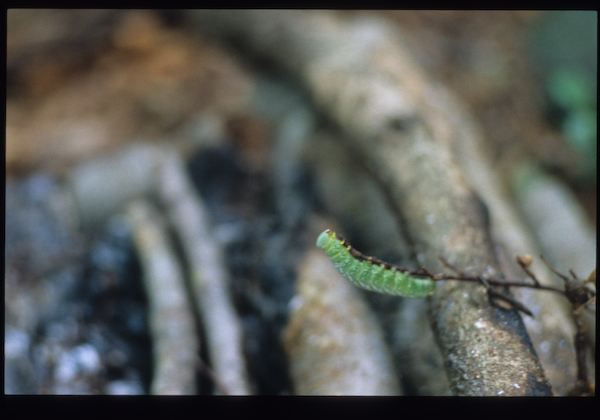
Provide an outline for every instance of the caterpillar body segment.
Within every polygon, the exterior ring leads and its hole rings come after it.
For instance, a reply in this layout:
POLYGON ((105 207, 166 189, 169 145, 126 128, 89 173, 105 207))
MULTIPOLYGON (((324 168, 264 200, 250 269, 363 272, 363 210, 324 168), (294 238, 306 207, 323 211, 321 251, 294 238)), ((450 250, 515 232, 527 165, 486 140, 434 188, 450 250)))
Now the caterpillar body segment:
POLYGON ((408 273, 398 270, 396 267, 372 257, 367 257, 350 246, 343 238, 336 236, 335 232, 328 229, 319 235, 316 246, 324 250, 343 277, 358 286, 371 291, 411 298, 421 298, 433 293, 436 283, 430 279, 423 279, 411 277, 408 273))

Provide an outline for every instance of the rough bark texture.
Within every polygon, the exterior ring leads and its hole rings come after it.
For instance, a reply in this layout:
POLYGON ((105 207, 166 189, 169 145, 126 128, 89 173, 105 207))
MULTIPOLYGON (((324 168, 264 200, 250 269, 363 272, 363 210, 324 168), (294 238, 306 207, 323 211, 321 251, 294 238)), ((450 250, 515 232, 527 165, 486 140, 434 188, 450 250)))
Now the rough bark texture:
MULTIPOLYGON (((490 232, 495 245, 495 251, 503 273, 509 279, 526 281, 527 277, 516 261, 516 257, 526 254, 537 256, 541 254, 548 255, 540 241, 536 241, 533 234, 508 198, 509 194, 501 181, 501 175, 496 172, 494 163, 486 159, 485 142, 476 122, 459 102, 441 86, 437 86, 430 96, 437 99, 428 101, 427 105, 434 109, 428 112, 444 117, 436 119, 434 130, 441 137, 447 138, 470 184, 488 207, 490 216, 490 232)), ((517 299, 533 312, 534 317, 524 317, 524 322, 553 391, 557 395, 566 395, 576 380, 576 361, 573 339, 576 329, 573 321, 571 305, 565 297, 555 293, 542 292, 538 290, 525 288, 513 288, 512 291, 517 299)), ((564 284, 562 280, 553 274, 539 259, 535 258, 531 268, 541 283, 561 288, 564 284)), ((528 197, 540 207, 549 209, 554 207, 534 197, 528 197)), ((587 236, 572 229, 570 234, 582 239, 587 236)), ((540 216, 545 213, 539 207, 534 217, 539 223, 540 216)), ((553 235, 555 244, 557 238, 565 238, 564 234, 553 235)), ((512 163, 516 166, 523 163, 516 160, 512 163)), ((569 219, 563 214, 562 220, 569 219)), ((570 259, 571 263, 579 259, 570 259)))
MULTIPOLYGON (((252 51, 300 76, 325 114, 349 137, 350 146, 360 153, 387 191, 392 204, 402 218, 414 246, 418 262, 433 271, 441 270, 437 256, 442 255, 459 267, 484 275, 501 276, 490 236, 486 208, 470 188, 452 157, 450 146, 431 129, 437 115, 425 114, 422 104, 428 101, 428 86, 421 73, 395 40, 394 32, 377 21, 346 23, 323 12, 229 11, 194 15, 198 26, 217 36, 236 38, 252 51)), ((436 338, 444 356, 446 368, 453 391, 460 395, 549 395, 550 389, 521 320, 516 312, 491 305, 482 286, 451 281, 441 285, 431 299, 430 312, 436 338)))
MULTIPOLYGON (((387 179, 391 198, 406 221, 407 230, 412 238, 419 262, 436 272, 441 268, 436 259, 438 255, 446 256, 456 266, 467 268, 474 272, 497 277, 500 273, 489 234, 486 208, 467 186, 444 145, 429 136, 425 124, 414 122, 412 130, 404 135, 381 135, 377 148, 359 143, 377 164, 372 166, 382 179, 387 179)), ((431 315, 436 338, 444 354, 446 367, 454 392, 460 395, 517 395, 543 393, 549 390, 542 371, 520 318, 515 312, 491 306, 483 286, 450 281, 440 286, 431 299, 431 315)))
POLYGON ((161 179, 159 183, 159 194, 165 204, 172 224, 180 240, 190 268, 192 289, 206 331, 209 354, 215 374, 226 391, 232 395, 249 395, 251 391, 243 350, 243 332, 241 323, 232 302, 229 290, 229 275, 225 268, 223 252, 211 235, 207 212, 195 191, 187 175, 184 163, 178 155, 172 151, 164 153, 161 162, 161 179))
MULTIPOLYGON (((243 353, 243 333, 241 324, 232 302, 229 290, 229 276, 224 266, 222 251, 210 233, 207 213, 188 176, 183 162, 174 150, 147 146, 132 147, 123 155, 109 156, 79 167, 70 183, 77 207, 85 226, 93 226, 137 197, 154 194, 165 209, 188 261, 194 298, 207 336, 207 347, 213 370, 223 389, 233 395, 252 394, 243 353)), ((144 268, 149 297, 157 358, 156 378, 151 391, 158 394, 173 393, 195 393, 195 387, 183 386, 177 382, 180 376, 187 380, 195 380, 195 368, 197 347, 195 330, 192 310, 187 302, 183 274, 167 238, 165 223, 144 200, 141 204, 129 206, 129 215, 134 228, 136 243, 144 268), (169 295, 177 296, 176 308, 171 308, 172 303, 163 299, 169 295), (173 364, 181 371, 174 379, 169 377, 175 374, 169 370, 173 364), (175 329, 172 324, 178 322, 179 326, 175 329)))
POLYGON ((170 243, 164 222, 156 210, 146 201, 138 201, 129 205, 127 213, 133 229, 133 237, 140 259, 144 276, 144 282, 149 298, 149 319, 154 345, 154 374, 150 392, 155 395, 188 395, 196 393, 196 364, 199 348, 193 312, 187 299, 183 273, 170 243))

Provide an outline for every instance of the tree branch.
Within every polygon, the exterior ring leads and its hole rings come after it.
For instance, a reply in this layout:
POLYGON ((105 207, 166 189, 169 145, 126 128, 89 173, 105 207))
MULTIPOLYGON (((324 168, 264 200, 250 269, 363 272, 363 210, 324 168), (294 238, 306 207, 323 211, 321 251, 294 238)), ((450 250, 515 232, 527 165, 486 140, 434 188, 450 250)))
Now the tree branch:
MULTIPOLYGON (((322 110, 347 135, 347 145, 363 158, 384 188, 394 209, 403 220, 420 264, 433 268, 443 268, 434 256, 445 255, 456 265, 470 268, 489 277, 501 277, 490 235, 485 205, 473 192, 453 159, 449 144, 432 129, 435 116, 423 111, 430 87, 410 58, 395 40, 394 32, 374 21, 349 23, 336 19, 330 14, 318 12, 256 11, 198 14, 194 17, 200 26, 215 35, 226 38, 234 37, 252 52, 270 60, 301 78, 322 110)), ((437 340, 445 359, 446 368, 454 393, 462 395, 549 395, 550 389, 517 311, 489 306, 484 288, 465 282, 443 282, 431 299, 430 312, 437 340)))

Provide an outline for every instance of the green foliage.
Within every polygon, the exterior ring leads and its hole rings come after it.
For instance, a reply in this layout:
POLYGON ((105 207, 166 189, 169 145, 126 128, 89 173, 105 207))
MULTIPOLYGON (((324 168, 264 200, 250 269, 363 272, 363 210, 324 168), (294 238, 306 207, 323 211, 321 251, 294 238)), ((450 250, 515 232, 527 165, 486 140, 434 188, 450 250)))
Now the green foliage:
POLYGON ((583 178, 592 182, 596 180, 597 127, 597 11, 560 11, 547 13, 546 18, 542 21, 534 35, 534 50, 541 72, 544 76, 549 102, 549 108, 560 110, 561 117, 553 121, 561 131, 567 143, 579 155, 581 163, 580 172, 583 178))

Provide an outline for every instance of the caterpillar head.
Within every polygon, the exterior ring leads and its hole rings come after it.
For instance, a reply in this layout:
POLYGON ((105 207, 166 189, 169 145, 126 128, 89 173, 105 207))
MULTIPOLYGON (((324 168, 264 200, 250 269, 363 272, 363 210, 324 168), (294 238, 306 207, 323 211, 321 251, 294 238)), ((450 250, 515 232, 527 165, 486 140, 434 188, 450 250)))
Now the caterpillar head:
POLYGON ((328 229, 327 229, 319 235, 316 244, 318 248, 325 249, 329 246, 329 243, 331 239, 335 239, 335 233, 328 229))

